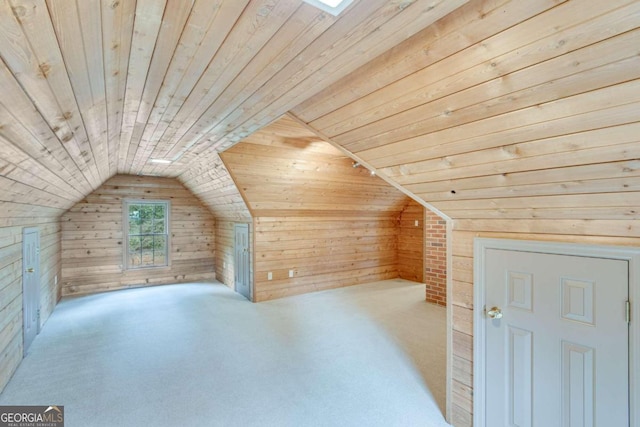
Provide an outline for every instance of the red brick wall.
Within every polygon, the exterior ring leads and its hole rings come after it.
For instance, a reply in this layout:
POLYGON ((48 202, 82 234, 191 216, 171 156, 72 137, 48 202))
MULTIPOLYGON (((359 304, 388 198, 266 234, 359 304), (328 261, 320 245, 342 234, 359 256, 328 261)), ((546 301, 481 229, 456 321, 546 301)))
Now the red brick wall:
POLYGON ((425 219, 424 223, 425 237, 425 274, 424 278, 426 285, 426 301, 440 305, 446 306, 446 246, 446 221, 441 218, 429 210, 425 208, 425 219))

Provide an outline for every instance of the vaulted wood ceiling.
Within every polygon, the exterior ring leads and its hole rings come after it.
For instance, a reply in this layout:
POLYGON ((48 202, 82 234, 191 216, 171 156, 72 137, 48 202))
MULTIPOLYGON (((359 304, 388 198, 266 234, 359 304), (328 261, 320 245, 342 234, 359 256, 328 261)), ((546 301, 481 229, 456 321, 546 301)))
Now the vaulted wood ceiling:
POLYGON ((332 216, 383 216, 398 215, 410 201, 408 197, 353 161, 340 150, 319 138, 307 128, 290 118, 285 116, 220 154, 244 198, 253 217, 332 216))
POLYGON ((250 214, 218 154, 289 112, 323 138, 348 151, 388 181, 455 218, 637 219, 640 147, 638 137, 640 4, 637 0, 585 1, 551 0, 356 0, 337 18, 298 0, 1 0, 0 5, 0 177, 1 222, 10 224, 16 216, 58 215, 116 173, 177 177, 221 217, 246 219, 250 214), (149 162, 153 158, 174 160, 169 166, 149 162))
POLYGON ((312 95, 450 12, 467 0, 378 0, 356 1, 337 18, 299 0, 4 0, 0 2, 0 83, 3 95, 0 108, 1 175, 63 199, 57 204, 69 206, 116 173, 177 176, 185 172, 199 155, 219 151, 258 130, 312 95), (150 158, 175 160, 171 165, 150 164, 150 158))

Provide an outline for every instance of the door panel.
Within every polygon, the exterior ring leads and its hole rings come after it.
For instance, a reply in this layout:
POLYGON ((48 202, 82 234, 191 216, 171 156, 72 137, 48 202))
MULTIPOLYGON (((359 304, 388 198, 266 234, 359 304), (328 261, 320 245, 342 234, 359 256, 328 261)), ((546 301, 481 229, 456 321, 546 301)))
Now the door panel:
POLYGON ((486 287, 486 307, 488 311, 495 306, 501 310, 502 318, 485 318, 486 344, 486 426, 560 426, 629 425, 628 330, 625 314, 625 305, 629 291, 627 261, 496 249, 487 249, 484 276, 486 287))
POLYGON ((235 288, 237 292, 243 295, 248 299, 251 299, 250 268, 249 233, 249 224, 234 224, 235 243, 234 258, 235 282, 235 288))
POLYGON ((24 228, 23 233, 23 325, 24 353, 26 355, 28 349, 38 332, 39 324, 39 275, 40 271, 39 250, 39 232, 37 228, 24 228))

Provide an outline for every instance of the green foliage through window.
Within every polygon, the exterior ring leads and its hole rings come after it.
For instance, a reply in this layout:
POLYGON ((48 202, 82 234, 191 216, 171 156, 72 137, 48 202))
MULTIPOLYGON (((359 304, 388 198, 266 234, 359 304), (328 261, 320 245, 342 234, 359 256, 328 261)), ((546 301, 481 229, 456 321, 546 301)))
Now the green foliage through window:
POLYGON ((168 202, 130 202, 126 204, 128 211, 128 247, 127 264, 128 268, 134 268, 164 266, 168 265, 168 202))

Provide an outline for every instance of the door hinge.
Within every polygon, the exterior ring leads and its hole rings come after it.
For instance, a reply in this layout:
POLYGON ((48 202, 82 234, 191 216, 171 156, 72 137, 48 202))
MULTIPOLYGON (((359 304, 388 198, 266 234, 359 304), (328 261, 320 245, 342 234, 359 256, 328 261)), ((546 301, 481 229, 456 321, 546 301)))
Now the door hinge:
POLYGON ((630 301, 627 300, 626 303, 626 322, 629 323, 630 323, 631 319, 631 305, 630 301))

